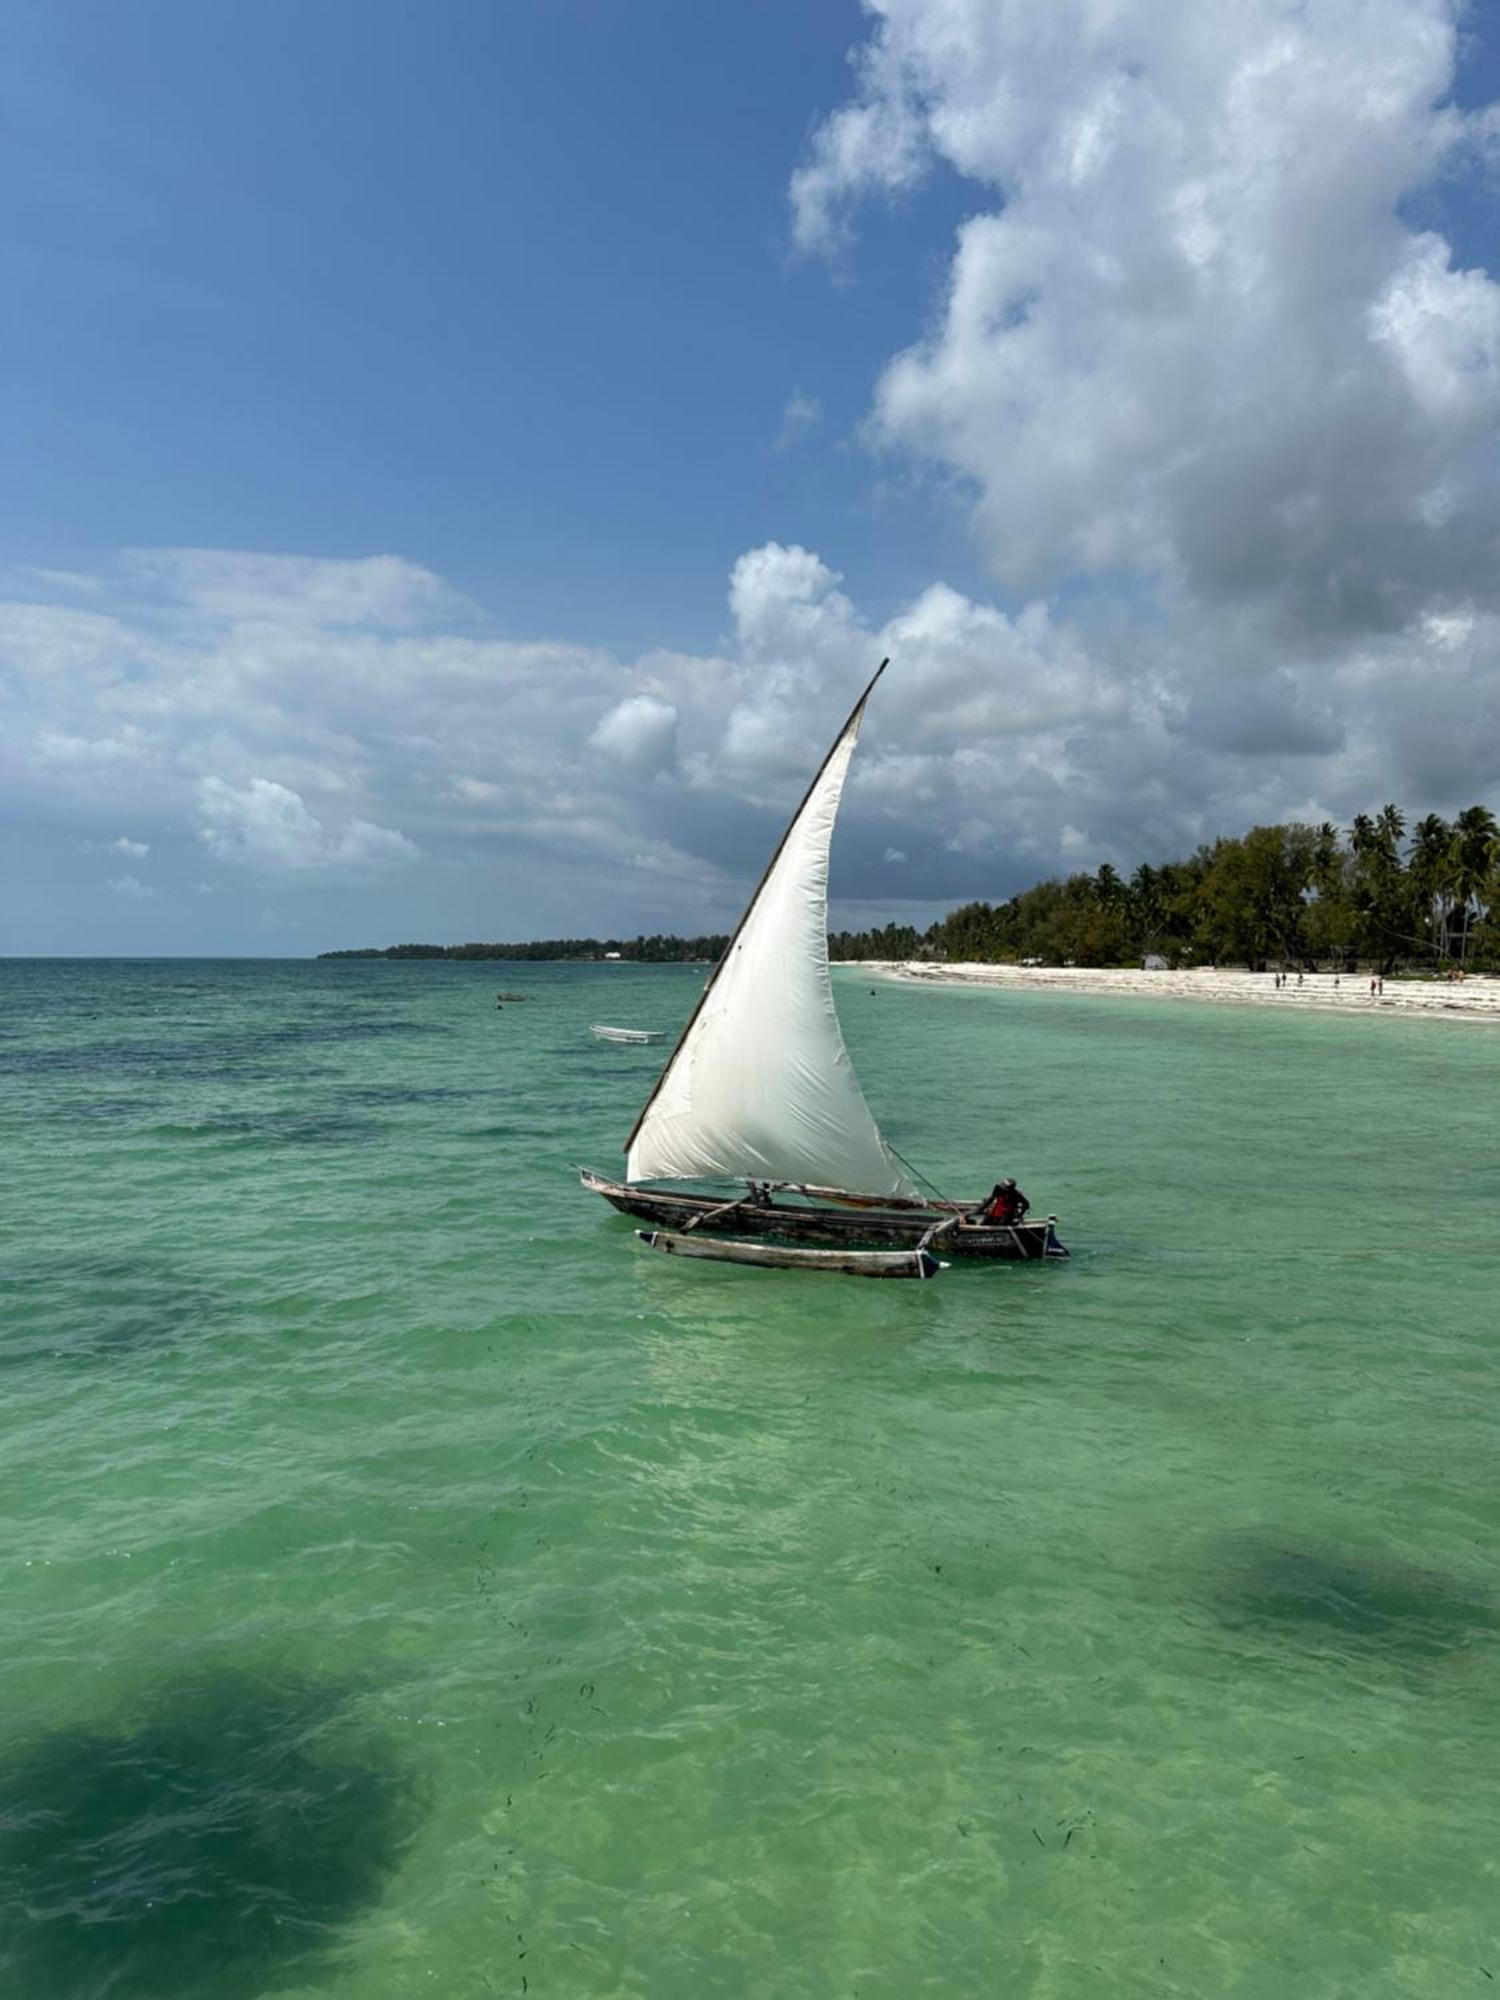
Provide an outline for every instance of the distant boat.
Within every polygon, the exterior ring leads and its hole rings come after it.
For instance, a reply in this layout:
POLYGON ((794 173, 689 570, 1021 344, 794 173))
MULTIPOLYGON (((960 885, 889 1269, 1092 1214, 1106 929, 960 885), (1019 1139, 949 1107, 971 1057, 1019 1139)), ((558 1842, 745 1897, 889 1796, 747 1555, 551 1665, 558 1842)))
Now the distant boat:
MULTIPOLYGON (((937 1245, 945 1256, 1019 1260, 1067 1256, 1050 1217, 1009 1222, 970 1220, 981 1204, 924 1195, 881 1135, 863 1098, 841 1034, 827 965, 827 890, 829 847, 840 798, 867 701, 888 662, 882 662, 819 768, 629 1136, 624 1181, 582 1169, 582 1185, 652 1228, 639 1234, 660 1249, 755 1264, 828 1265, 766 1253, 773 1245, 843 1253, 841 1268, 871 1275, 930 1275, 921 1260, 937 1245), (887 1252, 903 1253, 892 1266, 858 1262, 887 1252)), ((637 1032, 594 1028, 605 1039, 645 1039, 637 1032)))
POLYGON ((596 1038, 613 1043, 636 1044, 654 1044, 664 1042, 667 1038, 666 1032, 594 1024, 589 1029, 596 1038))

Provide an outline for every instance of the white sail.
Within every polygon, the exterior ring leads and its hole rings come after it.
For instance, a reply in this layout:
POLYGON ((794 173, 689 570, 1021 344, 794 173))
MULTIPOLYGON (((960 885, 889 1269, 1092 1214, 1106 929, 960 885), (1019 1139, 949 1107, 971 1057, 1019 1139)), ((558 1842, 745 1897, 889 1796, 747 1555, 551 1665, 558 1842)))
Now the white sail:
POLYGON ((753 1178, 811 1184, 865 1194, 910 1196, 917 1193, 882 1139, 863 1097, 842 1038, 829 977, 827 950, 828 853, 839 800, 863 714, 862 699, 815 780, 627 1146, 627 1179, 753 1178))

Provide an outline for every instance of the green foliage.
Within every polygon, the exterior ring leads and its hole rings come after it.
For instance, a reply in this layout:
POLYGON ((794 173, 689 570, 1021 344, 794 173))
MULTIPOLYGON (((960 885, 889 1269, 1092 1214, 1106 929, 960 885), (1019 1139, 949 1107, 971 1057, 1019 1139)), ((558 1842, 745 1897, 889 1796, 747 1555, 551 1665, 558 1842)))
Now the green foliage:
POLYGON ((919 956, 923 936, 914 926, 891 924, 880 929, 861 932, 843 932, 830 934, 829 947, 830 957, 835 960, 909 960, 919 956))
MULTIPOLYGON (((971 902, 954 909, 923 933, 908 923, 829 936, 833 960, 907 960, 924 957, 960 962, 1015 962, 1026 959, 1094 966, 1135 964, 1154 952, 1176 965, 1207 963, 1351 967, 1363 961, 1389 974, 1399 968, 1500 970, 1500 825, 1491 809, 1475 804, 1450 822, 1430 813, 1407 834, 1403 812, 1390 803, 1374 815, 1357 815, 1344 842, 1333 824, 1257 826, 1238 839, 1221 838, 1184 861, 1137 866, 1127 879, 1107 862, 1094 873, 1044 881, 1002 903, 971 902)), ((612 954, 634 962, 718 961, 728 943, 723 935, 687 939, 655 935, 628 940, 569 939, 500 944, 422 945, 327 953, 325 957, 596 960, 612 954)))

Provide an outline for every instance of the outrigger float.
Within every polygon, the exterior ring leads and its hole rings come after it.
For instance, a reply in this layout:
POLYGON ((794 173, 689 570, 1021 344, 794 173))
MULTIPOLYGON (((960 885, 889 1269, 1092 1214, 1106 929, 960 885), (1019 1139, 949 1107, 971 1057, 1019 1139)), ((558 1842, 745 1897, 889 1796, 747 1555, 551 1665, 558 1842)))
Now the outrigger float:
POLYGON ((662 1231, 637 1230, 636 1235, 650 1247, 668 1254, 785 1269, 797 1269, 882 1278, 900 1277, 929 1279, 946 1267, 926 1249, 900 1250, 841 1250, 809 1248, 772 1242, 754 1243, 662 1231))
MULTIPOLYGON (((1018 1261, 1067 1257, 1050 1217, 999 1222, 980 1219, 981 1204, 926 1194, 880 1133, 861 1092, 840 1030, 827 963, 828 852, 840 798, 867 701, 888 662, 882 661, 812 782, 627 1139, 624 1180, 581 1168, 582 1187, 650 1227, 636 1232, 649 1246, 670 1254, 782 1268, 837 1270, 856 1275, 930 1277, 950 1258, 1018 1261)), ((594 1027, 593 1033, 612 1039, 630 1032, 594 1027)))

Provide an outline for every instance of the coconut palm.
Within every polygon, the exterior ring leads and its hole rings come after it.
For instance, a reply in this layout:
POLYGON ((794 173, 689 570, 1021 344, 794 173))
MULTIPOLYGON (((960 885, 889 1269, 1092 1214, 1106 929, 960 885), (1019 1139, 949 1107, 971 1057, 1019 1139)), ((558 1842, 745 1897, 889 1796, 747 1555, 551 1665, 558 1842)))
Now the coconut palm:
POLYGON ((1485 913, 1492 878, 1500 858, 1500 827, 1493 812, 1485 806, 1475 805, 1457 815, 1453 828, 1454 892, 1462 923, 1460 953, 1461 964, 1465 961, 1474 917, 1485 913))
POLYGON ((1394 804, 1387 804, 1373 820, 1366 814, 1357 815, 1351 824, 1351 843, 1354 859, 1354 893, 1366 949, 1382 972, 1391 970, 1409 935, 1408 887, 1399 854, 1399 843, 1404 831, 1404 816, 1394 804))
POLYGON ((1414 828, 1407 869, 1418 914, 1432 935, 1435 957, 1447 956, 1450 946, 1451 917, 1455 904, 1456 869, 1453 827, 1435 812, 1424 817, 1414 828))

